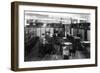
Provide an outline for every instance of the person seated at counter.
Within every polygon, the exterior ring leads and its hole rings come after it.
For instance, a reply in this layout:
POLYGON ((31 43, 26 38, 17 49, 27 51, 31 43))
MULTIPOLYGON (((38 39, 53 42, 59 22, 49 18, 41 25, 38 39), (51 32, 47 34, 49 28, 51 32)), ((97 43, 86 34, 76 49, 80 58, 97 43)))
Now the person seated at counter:
POLYGON ((47 49, 46 54, 47 52, 50 56, 51 55, 54 48, 53 47, 53 40, 50 32, 48 30, 45 35, 45 38, 47 42, 45 45, 46 49, 47 49))
POLYGON ((42 57, 48 54, 49 55, 51 55, 54 48, 53 47, 52 41, 52 37, 50 37, 50 32, 46 32, 46 34, 42 34, 41 38, 40 39, 40 48, 39 52, 40 52, 42 57))

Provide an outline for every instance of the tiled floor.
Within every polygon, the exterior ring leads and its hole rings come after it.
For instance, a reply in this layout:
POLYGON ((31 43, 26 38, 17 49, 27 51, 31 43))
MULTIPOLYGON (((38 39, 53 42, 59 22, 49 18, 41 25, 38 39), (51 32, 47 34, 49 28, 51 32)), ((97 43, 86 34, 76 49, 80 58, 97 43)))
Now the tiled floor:
POLYGON ((84 59, 85 57, 84 53, 83 55, 81 51, 76 51, 76 52, 75 56, 71 56, 68 58, 73 59, 84 59))
MULTIPOLYGON (((39 57, 34 57, 30 56, 28 59, 28 61, 44 61, 47 60, 45 61, 50 60, 63 60, 64 56, 63 58, 63 55, 55 55, 57 54, 52 55, 46 54, 43 58, 39 57)), ((85 59, 86 57, 86 55, 81 52, 83 51, 76 51, 76 52, 75 56, 72 55, 67 57, 69 57, 69 59, 85 59)), ((66 60, 68 60, 67 58, 66 60)))

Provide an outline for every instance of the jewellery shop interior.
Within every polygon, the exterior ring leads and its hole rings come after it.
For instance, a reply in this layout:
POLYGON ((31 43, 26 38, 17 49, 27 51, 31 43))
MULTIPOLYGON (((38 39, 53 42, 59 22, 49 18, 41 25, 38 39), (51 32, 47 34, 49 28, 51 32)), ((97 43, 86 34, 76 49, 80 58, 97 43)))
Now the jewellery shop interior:
POLYGON ((80 59, 85 59, 90 58, 90 16, 89 14, 75 13, 68 13, 64 14, 60 13, 45 13, 39 12, 41 13, 35 12, 25 12, 24 18, 25 16, 24 33, 24 61, 38 61, 59 60, 63 60, 80 59))

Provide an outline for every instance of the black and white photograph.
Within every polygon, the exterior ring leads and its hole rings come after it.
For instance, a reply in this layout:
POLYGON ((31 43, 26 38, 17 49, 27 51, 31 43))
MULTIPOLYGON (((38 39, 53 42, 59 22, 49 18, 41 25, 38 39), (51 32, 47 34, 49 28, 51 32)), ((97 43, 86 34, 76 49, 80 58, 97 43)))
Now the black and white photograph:
POLYGON ((24 13, 25 22, 24 31, 24 61, 36 61, 53 60, 68 60, 79 59, 83 59, 90 58, 90 43, 90 30, 91 25, 90 18, 90 14, 88 13, 81 13, 63 12, 56 12, 38 11, 31 11, 25 10, 24 13))
POLYGON ((72 5, 62 4, 57 4, 41 3, 21 2, 16 2, 12 3, 12 25, 11 29, 12 33, 12 52, 11 50, 12 56, 12 60, 11 64, 12 66, 12 70, 18 71, 18 70, 22 71, 27 70, 37 70, 52 69, 67 68, 82 67, 97 66, 97 7, 93 6, 72 5))

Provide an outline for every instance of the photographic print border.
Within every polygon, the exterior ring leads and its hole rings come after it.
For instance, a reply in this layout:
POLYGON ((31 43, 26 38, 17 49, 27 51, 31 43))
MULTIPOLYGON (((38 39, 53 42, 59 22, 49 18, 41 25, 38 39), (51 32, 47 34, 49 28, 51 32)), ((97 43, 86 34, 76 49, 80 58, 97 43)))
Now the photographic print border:
POLYGON ((71 68, 84 67, 88 67, 97 66, 97 7, 95 6, 90 6, 76 5, 61 4, 54 4, 46 3, 42 3, 28 2, 22 2, 14 1, 16 2, 12 2, 11 5, 11 70, 16 71, 21 71, 36 70, 41 70, 54 69, 67 68, 71 68), (19 48, 18 46, 20 45, 18 45, 19 39, 18 35, 19 37, 19 31, 18 33, 19 27, 19 17, 18 10, 19 12, 19 7, 18 6, 20 5, 27 5, 28 6, 29 5, 38 6, 53 7, 59 7, 66 8, 66 7, 70 8, 74 8, 89 9, 94 9, 95 11, 95 29, 94 27, 95 31, 95 64, 91 64, 77 65, 69 65, 59 66, 41 67, 27 68, 19 68, 19 64, 18 59, 19 61, 19 55, 18 57, 19 53, 18 47, 19 48))

